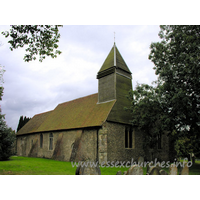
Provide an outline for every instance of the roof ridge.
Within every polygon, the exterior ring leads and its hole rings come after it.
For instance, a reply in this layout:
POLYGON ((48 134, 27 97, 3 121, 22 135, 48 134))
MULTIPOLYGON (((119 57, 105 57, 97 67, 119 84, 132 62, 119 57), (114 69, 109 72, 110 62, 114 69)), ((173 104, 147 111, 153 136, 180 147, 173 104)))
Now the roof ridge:
POLYGON ((108 102, 104 104, 97 104, 98 100, 98 93, 96 93, 67 102, 58 105, 53 111, 38 128, 35 132, 50 131, 57 130, 61 130, 74 129, 87 127, 100 126, 102 125, 102 122, 106 120, 112 107, 115 102, 115 101, 108 102))
POLYGON ((58 104, 59 105, 60 105, 71 102, 76 101, 76 100, 86 98, 90 96, 98 95, 98 93, 93 93, 95 94, 91 94, 86 96, 81 97, 68 101, 58 104))
POLYGON ((47 111, 40 113, 33 115, 36 116, 48 113, 54 111, 52 110, 48 111, 47 111))

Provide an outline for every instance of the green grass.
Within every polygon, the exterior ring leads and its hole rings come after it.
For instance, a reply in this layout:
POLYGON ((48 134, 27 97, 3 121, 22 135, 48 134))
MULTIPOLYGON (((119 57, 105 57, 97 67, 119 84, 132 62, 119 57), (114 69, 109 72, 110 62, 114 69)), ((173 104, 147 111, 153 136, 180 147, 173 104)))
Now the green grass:
POLYGON ((192 175, 200 175, 200 161, 195 161, 195 164, 190 167, 189 170, 189 174, 192 175))
POLYGON ((0 161, 0 174, 4 174, 29 175, 74 175, 75 173, 76 168, 71 167, 71 162, 58 161, 54 160, 41 158, 25 157, 16 157, 12 156, 9 161, 0 161))
MULTIPOLYGON (((19 157, 13 156, 7 161, 0 161, 0 175, 75 175, 76 167, 72 167, 71 162, 59 161, 48 159, 41 158, 25 157, 19 157)), ((103 175, 115 175, 118 171, 122 171, 123 174, 123 172, 128 170, 128 168, 124 167, 100 167, 102 176, 103 175)), ((196 162, 193 166, 189 168, 190 174, 191 175, 200 175, 200 161, 196 161, 196 162)), ((144 174, 146 174, 146 166, 144 169, 144 174)), ((168 172, 169 168, 167 168, 163 170, 165 170, 168 172)))

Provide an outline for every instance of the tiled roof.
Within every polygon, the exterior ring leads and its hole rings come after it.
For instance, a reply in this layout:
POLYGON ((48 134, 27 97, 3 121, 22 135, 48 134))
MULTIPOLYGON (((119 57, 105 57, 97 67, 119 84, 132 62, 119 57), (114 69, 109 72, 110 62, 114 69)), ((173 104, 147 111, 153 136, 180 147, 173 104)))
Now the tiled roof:
POLYGON ((43 132, 48 131, 63 130, 81 128, 88 127, 101 126, 108 116, 111 110, 114 105, 116 100, 111 101, 105 103, 97 104, 98 98, 98 94, 95 94, 84 97, 60 104, 52 111, 34 116, 17 134, 18 135, 36 132, 43 132))
POLYGON ((50 112, 47 112, 39 114, 36 115, 27 122, 17 133, 17 135, 25 134, 28 133, 32 133, 37 132, 37 130, 45 120, 52 112, 53 111, 48 111, 50 112))
POLYGON ((111 50, 103 64, 99 72, 98 73, 102 72, 103 71, 107 70, 112 67, 115 66, 113 67, 119 68, 129 73, 131 73, 123 58, 120 53, 115 44, 114 45, 111 50))

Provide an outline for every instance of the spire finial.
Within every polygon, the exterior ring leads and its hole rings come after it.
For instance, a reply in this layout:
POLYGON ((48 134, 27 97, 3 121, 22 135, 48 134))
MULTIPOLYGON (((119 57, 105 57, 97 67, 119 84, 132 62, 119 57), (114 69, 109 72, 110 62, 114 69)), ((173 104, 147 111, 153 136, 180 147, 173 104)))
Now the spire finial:
POLYGON ((116 66, 116 55, 115 42, 115 31, 114 33, 114 66, 116 66))

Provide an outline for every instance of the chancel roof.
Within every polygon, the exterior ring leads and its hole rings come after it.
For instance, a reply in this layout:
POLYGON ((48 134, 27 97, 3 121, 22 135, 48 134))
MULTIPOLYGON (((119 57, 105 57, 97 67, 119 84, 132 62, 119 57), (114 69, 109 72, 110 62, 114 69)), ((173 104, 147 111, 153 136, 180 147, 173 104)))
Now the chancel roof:
POLYGON ((27 134, 39 132, 55 131, 60 130, 74 129, 88 127, 102 126, 102 125, 106 120, 111 110, 114 105, 116 100, 104 103, 98 104, 98 93, 91 95, 60 104, 53 110, 45 113, 35 115, 35 116, 17 132, 17 135, 27 134))

